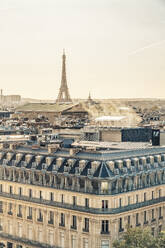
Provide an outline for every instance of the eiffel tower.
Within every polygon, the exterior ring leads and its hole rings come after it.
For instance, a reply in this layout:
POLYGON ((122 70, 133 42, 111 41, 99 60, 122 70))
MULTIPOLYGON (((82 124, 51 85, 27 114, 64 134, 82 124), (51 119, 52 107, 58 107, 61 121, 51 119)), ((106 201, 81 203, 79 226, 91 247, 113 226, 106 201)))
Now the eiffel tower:
POLYGON ((72 103, 72 101, 70 97, 68 88, 67 84, 66 75, 66 67, 65 63, 66 57, 65 52, 63 52, 62 59, 62 70, 61 85, 60 87, 58 96, 56 102, 59 103, 72 103))

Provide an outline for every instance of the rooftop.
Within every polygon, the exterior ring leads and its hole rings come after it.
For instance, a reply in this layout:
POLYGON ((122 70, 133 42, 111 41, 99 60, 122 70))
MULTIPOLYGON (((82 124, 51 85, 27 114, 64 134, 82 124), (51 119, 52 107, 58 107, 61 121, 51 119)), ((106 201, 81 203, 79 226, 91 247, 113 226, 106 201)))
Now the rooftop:
POLYGON ((72 107, 73 106, 75 105, 73 104, 65 104, 49 103, 27 103, 27 104, 20 106, 16 108, 16 111, 25 112, 23 111, 28 112, 32 111, 39 112, 44 112, 42 111, 51 112, 60 112, 68 109, 72 107))
POLYGON ((126 118, 125 116, 103 116, 96 118, 95 121, 120 121, 126 118))
POLYGON ((124 150, 95 151, 89 150, 84 150, 77 148, 66 149, 62 148, 49 150, 35 146, 24 145, 24 146, 5 148, 0 148, 0 179, 6 180, 17 180, 24 183, 41 185, 61 189, 99 194, 116 194, 125 191, 130 191, 159 184, 165 183, 165 147, 149 147, 136 149, 124 150), (99 182, 106 182, 106 185, 111 184, 111 186, 106 188, 106 193, 100 186, 99 182), (17 175, 12 179, 11 174, 6 171, 8 169, 17 175), (85 179, 88 183, 88 187, 86 188, 85 179), (136 184, 137 177, 140 183, 136 184), (45 181, 45 176, 48 180, 48 182, 45 181), (54 181, 50 180, 53 176, 54 181), (65 176, 66 180, 63 180, 65 176), (22 174, 23 177, 19 176, 22 174))

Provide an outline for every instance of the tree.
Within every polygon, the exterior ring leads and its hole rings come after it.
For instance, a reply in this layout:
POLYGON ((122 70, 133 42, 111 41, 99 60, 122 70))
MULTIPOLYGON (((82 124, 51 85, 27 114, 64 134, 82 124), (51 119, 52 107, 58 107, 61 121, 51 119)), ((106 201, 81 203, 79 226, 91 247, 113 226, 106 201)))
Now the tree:
MULTIPOLYGON (((152 235, 149 229, 147 228, 143 229, 139 228, 128 228, 126 232, 123 235, 123 236, 122 240, 118 240, 113 243, 113 248, 136 248, 160 248, 158 247, 156 245, 156 240, 152 235)), ((165 246, 161 246, 159 247, 161 248, 165 247, 165 246)), ((158 240, 157 241, 158 243, 158 240)))
POLYGON ((162 231, 158 236, 156 239, 156 242, 155 242, 157 246, 155 247, 158 248, 165 248, 165 232, 162 231))

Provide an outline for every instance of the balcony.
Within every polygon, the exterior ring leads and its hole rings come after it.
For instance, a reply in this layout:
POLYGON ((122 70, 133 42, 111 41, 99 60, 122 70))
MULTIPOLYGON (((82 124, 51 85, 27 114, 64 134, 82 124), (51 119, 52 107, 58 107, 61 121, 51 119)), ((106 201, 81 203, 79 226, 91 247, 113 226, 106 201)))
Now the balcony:
POLYGON ((17 217, 22 218, 22 213, 19 213, 18 212, 17 217))
POLYGON ((51 219, 48 221, 48 225, 49 224, 53 225, 54 223, 53 219, 51 219))
POLYGON ((111 233, 108 231, 104 231, 102 230, 100 234, 105 235, 109 235, 111 233))
POLYGON ((59 223, 60 228, 61 227, 65 227, 65 223, 59 223))
POLYGON ((27 216, 28 221, 29 220, 32 220, 32 216, 27 216))
POLYGON ((71 229, 76 230, 77 230, 77 226, 73 226, 72 224, 71 229))
POLYGON ((37 221, 39 222, 43 222, 43 216, 42 218, 38 218, 37 221))
POLYGON ((8 215, 12 215, 14 214, 10 211, 9 210, 8 215))
POLYGON ((165 197, 163 197, 151 200, 144 202, 134 204, 117 208, 101 209, 103 208, 87 208, 84 206, 80 206, 78 205, 74 206, 71 204, 52 201, 47 200, 43 199, 35 198, 34 197, 30 198, 27 196, 22 196, 14 194, 4 193, 5 192, 0 192, 0 196, 6 198, 14 199, 23 201, 28 202, 32 202, 49 206, 64 208, 66 209, 79 211, 82 212, 86 212, 94 214, 116 214, 125 212, 137 209, 148 206, 152 205, 165 201, 165 197))
POLYGON ((83 228, 83 232, 89 232, 89 228, 83 228))
POLYGON ((119 228, 119 233, 123 232, 124 230, 124 228, 119 228))

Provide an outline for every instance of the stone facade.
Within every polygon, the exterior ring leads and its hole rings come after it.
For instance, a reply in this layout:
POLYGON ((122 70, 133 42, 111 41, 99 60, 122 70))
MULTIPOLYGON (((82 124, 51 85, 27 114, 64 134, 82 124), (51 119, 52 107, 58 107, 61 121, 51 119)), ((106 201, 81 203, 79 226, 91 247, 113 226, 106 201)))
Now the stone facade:
POLYGON ((35 150, 28 146, 20 147, 11 145, 8 149, 1 147, 0 154, 0 241, 7 247, 21 248, 22 247, 73 248, 77 247, 84 248, 108 248, 112 247, 112 242, 116 239, 121 238, 128 225, 134 227, 138 226, 145 227, 149 226, 155 236, 160 230, 165 229, 165 148, 155 148, 127 151, 86 151, 75 149, 57 149, 50 146, 48 150, 42 149, 35 150))

